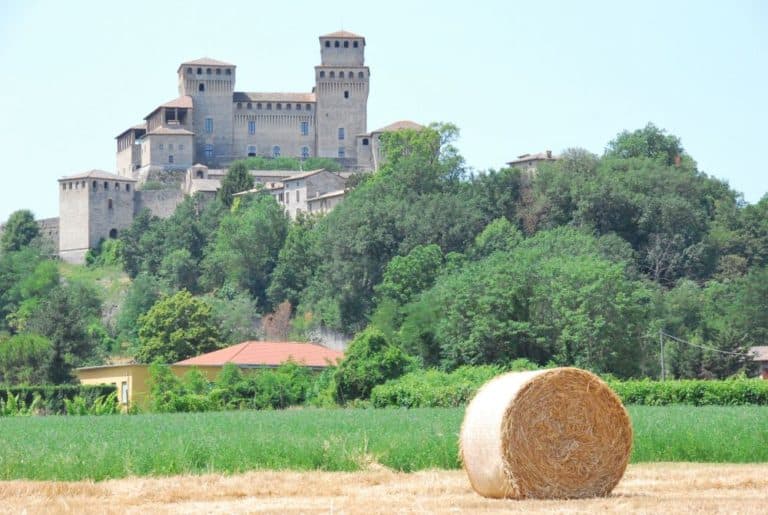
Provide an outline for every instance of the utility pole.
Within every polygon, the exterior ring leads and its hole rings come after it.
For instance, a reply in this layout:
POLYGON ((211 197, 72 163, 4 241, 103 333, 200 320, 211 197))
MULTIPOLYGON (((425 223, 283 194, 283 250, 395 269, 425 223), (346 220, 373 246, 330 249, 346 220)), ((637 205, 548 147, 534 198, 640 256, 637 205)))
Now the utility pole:
POLYGON ((664 354, 663 335, 663 331, 660 327, 659 332, 660 354, 661 376, 661 380, 665 380, 665 373, 664 354))

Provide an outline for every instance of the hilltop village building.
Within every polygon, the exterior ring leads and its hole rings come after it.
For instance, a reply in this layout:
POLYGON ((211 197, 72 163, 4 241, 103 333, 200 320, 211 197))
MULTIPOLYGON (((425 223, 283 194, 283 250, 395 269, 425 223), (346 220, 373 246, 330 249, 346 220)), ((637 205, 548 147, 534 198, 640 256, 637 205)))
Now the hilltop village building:
POLYGON ((214 195, 227 168, 232 161, 252 156, 309 158, 320 157, 336 159, 345 171, 337 175, 321 169, 306 172, 286 171, 251 171, 256 182, 273 194, 292 218, 301 212, 326 213, 343 199, 346 178, 352 173, 377 170, 382 160, 379 138, 384 131, 422 128, 413 122, 401 121, 371 132, 367 128, 367 102, 369 91, 370 70, 365 64, 365 37, 339 30, 319 37, 321 61, 314 69, 314 85, 310 92, 278 93, 236 91, 236 65, 206 57, 181 63, 177 69, 178 97, 155 107, 141 122, 126 129, 116 136, 116 173, 94 170, 59 179, 60 216, 58 222, 58 254, 64 261, 82 263, 88 250, 97 246, 100 240, 118 237, 140 211, 147 208, 156 216, 169 217, 186 194, 214 195))

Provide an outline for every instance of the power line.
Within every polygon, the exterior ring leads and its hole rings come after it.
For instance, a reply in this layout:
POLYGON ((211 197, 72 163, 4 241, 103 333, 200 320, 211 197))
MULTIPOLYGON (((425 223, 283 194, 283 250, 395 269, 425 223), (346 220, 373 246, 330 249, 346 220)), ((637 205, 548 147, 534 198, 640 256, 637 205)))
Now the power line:
POLYGON ((720 353, 730 355, 749 358, 754 357, 750 354, 730 351, 727 351, 690 342, 676 337, 666 333, 660 330, 660 334, 669 338, 677 342, 702 349, 720 353))

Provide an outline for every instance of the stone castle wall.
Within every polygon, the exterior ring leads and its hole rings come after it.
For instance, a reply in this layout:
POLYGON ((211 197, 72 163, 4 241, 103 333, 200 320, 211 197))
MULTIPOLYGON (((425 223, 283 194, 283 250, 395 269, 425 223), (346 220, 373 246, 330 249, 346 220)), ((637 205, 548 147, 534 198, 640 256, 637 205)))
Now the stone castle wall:
POLYGON ((160 190, 140 190, 135 193, 134 214, 138 214, 144 209, 148 209, 152 214, 161 218, 167 218, 171 216, 177 207, 184 199, 184 195, 181 189, 164 189, 160 190))

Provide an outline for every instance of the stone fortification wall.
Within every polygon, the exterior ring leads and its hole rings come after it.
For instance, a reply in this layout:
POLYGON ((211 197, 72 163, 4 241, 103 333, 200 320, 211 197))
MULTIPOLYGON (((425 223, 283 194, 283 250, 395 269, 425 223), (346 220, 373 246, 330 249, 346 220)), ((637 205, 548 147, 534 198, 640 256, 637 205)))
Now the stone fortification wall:
POLYGON ((141 190, 136 192, 134 207, 134 213, 138 214, 144 209, 148 209, 152 214, 161 218, 167 218, 171 216, 177 207, 184 199, 184 195, 181 189, 163 189, 159 190, 141 190))

